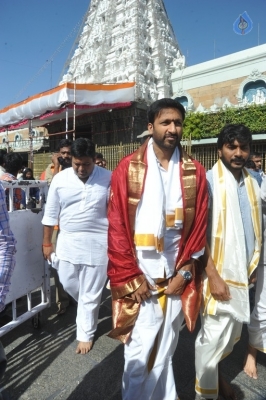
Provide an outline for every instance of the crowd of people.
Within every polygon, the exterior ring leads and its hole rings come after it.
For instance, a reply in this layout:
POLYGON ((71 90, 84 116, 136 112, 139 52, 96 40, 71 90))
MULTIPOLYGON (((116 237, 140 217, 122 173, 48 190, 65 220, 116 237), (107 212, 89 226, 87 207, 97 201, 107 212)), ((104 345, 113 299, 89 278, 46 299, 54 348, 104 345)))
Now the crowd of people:
MULTIPOLYGON (((262 171, 261 154, 252 152, 252 136, 249 128, 241 124, 227 124, 217 137, 218 160, 207 174, 203 166, 184 151, 181 145, 185 110, 178 101, 165 98, 154 102, 148 109, 148 126, 144 141, 137 151, 123 158, 113 173, 107 169, 103 155, 95 152, 95 146, 89 139, 79 138, 72 142, 66 139, 60 142, 58 151, 41 177, 50 183, 43 219, 43 256, 53 267, 56 288, 57 314, 64 314, 71 301, 77 305, 77 354, 87 354, 93 348, 102 291, 108 278, 113 302, 113 328, 108 335, 123 342, 125 363, 122 381, 122 400, 177 400, 177 395, 172 360, 178 341, 180 329, 184 319, 188 330, 193 331, 200 315, 201 325, 195 343, 195 399, 200 400, 222 398, 236 400, 238 395, 220 373, 219 362, 231 353, 235 344, 240 338, 243 324, 248 324, 249 340, 244 370, 250 378, 257 379, 256 351, 266 352, 266 294, 265 265, 266 180, 262 171), (253 284, 256 289, 254 309, 250 310, 249 288, 253 284)), ((7 291, 14 264, 14 252, 15 240, 9 226, 4 190, 0 185, 0 226, 0 239, 10 244, 10 257, 6 259, 10 270, 1 277, 0 283, 7 291)), ((1 179, 14 180, 20 168, 18 160, 6 154, 2 161, 0 152, 1 179)), ((34 179, 30 168, 23 172, 23 179, 34 179)), ((17 193, 14 197, 14 210, 23 201, 17 193)), ((5 303, 4 290, 0 299, 0 307, 5 303)), ((31 194, 38 202, 38 193, 31 194)))

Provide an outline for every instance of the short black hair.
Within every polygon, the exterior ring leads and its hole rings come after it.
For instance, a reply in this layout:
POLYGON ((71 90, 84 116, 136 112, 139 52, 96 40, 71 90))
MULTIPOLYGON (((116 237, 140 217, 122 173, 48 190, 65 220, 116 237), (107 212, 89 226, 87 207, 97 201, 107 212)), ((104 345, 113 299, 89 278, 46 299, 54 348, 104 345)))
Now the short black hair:
POLYGON ((72 143, 71 148, 71 155, 76 158, 84 157, 88 157, 95 158, 95 145, 90 139, 84 138, 78 138, 72 143))
POLYGON ((218 136, 217 145, 218 149, 222 149, 223 145, 228 143, 231 144, 236 140, 240 143, 243 144, 248 144, 250 147, 252 143, 252 135, 250 129, 246 126, 242 124, 228 124, 221 130, 218 136))
POLYGON ((57 149, 57 151, 60 151, 61 148, 66 147, 71 147, 72 143, 72 141, 68 139, 64 139, 66 138, 62 139, 61 139, 58 144, 57 149))
POLYGON ((11 152, 13 153, 8 153, 4 156, 5 168, 7 172, 15 176, 17 175, 18 171, 22 168, 23 164, 23 160, 21 156, 17 153, 15 153, 11 152))
POLYGON ((2 166, 4 162, 4 157, 7 153, 6 149, 0 149, 0 165, 2 166))
POLYGON ((173 108, 173 109, 177 109, 181 113, 183 121, 184 121, 186 112, 185 109, 181 103, 180 103, 176 100, 169 98, 165 98, 158 100, 151 104, 147 112, 148 122, 149 123, 153 124, 156 118, 160 113, 162 109, 173 108))
POLYGON ((262 154, 259 152, 254 152, 256 151, 252 152, 251 151, 249 158, 251 159, 255 157, 262 157, 262 154))
POLYGON ((30 168, 25 168, 23 171, 23 180, 28 180, 28 178, 26 176, 27 172, 30 172, 32 175, 32 180, 34 180, 33 174, 33 170, 30 168))
POLYGON ((98 159, 102 159, 103 161, 103 154, 101 153, 96 152, 95 155, 96 158, 98 159))
POLYGON ((250 159, 248 159, 245 165, 245 167, 251 169, 256 170, 256 166, 254 161, 250 159))

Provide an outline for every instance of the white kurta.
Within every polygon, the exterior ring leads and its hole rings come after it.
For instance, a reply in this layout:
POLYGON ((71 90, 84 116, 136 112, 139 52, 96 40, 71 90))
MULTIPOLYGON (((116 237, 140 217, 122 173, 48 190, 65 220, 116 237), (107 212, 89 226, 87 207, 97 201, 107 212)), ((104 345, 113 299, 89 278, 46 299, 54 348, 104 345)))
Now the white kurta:
POLYGON ((111 172, 101 167, 95 166, 93 171, 85 185, 74 172, 73 168, 69 168, 61 172, 54 177, 50 186, 44 215, 42 222, 43 225, 54 226, 59 224, 60 230, 57 241, 56 253, 58 258, 75 264, 76 263, 92 265, 106 265, 107 259, 107 229, 108 225, 107 216, 107 211, 108 193, 110 182, 111 172))
POLYGON ((107 277, 107 229, 108 225, 107 216, 107 206, 111 172, 102 168, 95 166, 93 171, 86 183, 82 182, 74 172, 73 168, 69 168, 61 172, 54 177, 50 186, 44 216, 42 221, 43 225, 53 226, 59 224, 60 228, 57 241, 56 254, 55 258, 58 270, 59 278, 67 292, 78 302, 77 319, 77 337, 79 341, 87 342, 92 340, 97 326, 98 313, 102 290, 107 277))

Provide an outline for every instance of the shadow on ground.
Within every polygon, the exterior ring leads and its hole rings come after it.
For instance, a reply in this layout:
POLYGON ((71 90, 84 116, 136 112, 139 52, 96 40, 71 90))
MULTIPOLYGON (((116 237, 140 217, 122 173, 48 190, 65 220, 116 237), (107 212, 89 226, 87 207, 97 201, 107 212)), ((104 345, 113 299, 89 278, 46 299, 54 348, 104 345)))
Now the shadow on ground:
MULTIPOLYGON (((39 330, 34 330, 29 320, 4 336, 2 340, 8 359, 8 365, 4 380, 0 383, 0 387, 4 387, 2 393, 5 400, 121 400, 121 382, 123 370, 123 345, 105 335, 111 330, 111 304, 110 291, 104 290, 100 311, 98 328, 93 349, 90 353, 84 356, 75 354, 76 342, 76 329, 75 325, 76 313, 76 307, 72 305, 68 308, 66 313, 61 316, 56 316, 55 293, 54 287, 52 285, 52 307, 43 311, 43 327, 39 330)), ((226 379, 233 384, 238 394, 238 400, 266 400, 266 355, 259 353, 258 360, 259 379, 255 381, 247 377, 243 371, 243 364, 248 341, 246 325, 244 326, 242 335, 232 354, 223 361, 221 367, 226 379)), ((195 396, 194 387, 195 376, 194 359, 194 344, 199 326, 198 322, 195 332, 191 334, 187 331, 186 327, 181 331, 178 346, 173 359, 173 367, 180 400, 194 400, 195 396)))

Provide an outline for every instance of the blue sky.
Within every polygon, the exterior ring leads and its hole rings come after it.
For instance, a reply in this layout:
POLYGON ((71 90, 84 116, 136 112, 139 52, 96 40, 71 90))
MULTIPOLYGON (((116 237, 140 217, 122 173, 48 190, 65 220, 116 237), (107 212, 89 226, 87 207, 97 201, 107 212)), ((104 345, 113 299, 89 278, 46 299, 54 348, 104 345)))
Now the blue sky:
MULTIPOLYGON (((47 90, 57 85, 65 63, 78 33, 78 29, 89 6, 89 0, 0 0, 0 82, 1 88, 0 109, 8 105, 22 100, 31 95, 47 90)), ((266 43, 266 26, 265 22, 266 8, 266 0, 165 0, 164 3, 176 35, 182 53, 186 56, 187 64, 192 65, 206 61, 262 44, 266 43), (248 13, 254 24, 253 30, 247 35, 237 35, 233 30, 233 24, 239 15, 245 11, 248 13)))

